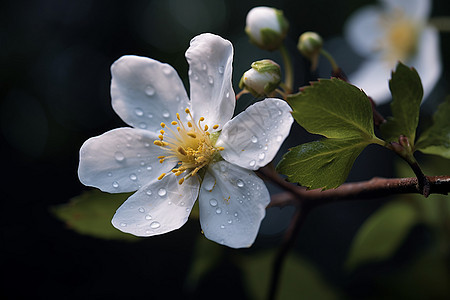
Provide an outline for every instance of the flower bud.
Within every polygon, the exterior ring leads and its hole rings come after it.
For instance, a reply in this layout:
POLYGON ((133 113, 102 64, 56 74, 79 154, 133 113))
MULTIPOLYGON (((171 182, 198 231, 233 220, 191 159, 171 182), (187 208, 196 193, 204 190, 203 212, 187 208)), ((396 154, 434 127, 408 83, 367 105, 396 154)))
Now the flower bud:
POLYGON ((269 94, 277 88, 281 81, 281 70, 278 64, 271 60, 266 59, 254 62, 253 62, 250 69, 244 73, 240 81, 239 86, 242 89, 249 91, 253 96, 258 97, 264 96, 269 94))
POLYGON ((286 35, 289 26, 288 22, 285 18, 282 11, 274 8, 260 6, 252 9, 248 12, 246 19, 246 26, 245 30, 249 37, 252 43, 265 50, 275 50, 279 48, 286 35))
POLYGON ((298 49, 303 55, 311 60, 315 59, 318 56, 323 45, 323 41, 322 39, 317 33, 313 32, 305 32, 301 35, 300 35, 297 47, 298 49))

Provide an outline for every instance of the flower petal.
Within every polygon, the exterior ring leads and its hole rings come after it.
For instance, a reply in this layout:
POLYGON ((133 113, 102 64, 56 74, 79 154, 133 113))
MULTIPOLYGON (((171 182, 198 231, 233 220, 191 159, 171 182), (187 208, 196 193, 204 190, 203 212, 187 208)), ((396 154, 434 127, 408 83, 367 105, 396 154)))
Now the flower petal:
POLYGON ((175 70, 171 66, 149 58, 134 56, 123 56, 112 65, 111 70, 112 76, 111 89, 112 105, 117 114, 128 124, 133 127, 156 131, 160 129, 160 122, 169 122, 176 119, 175 113, 183 110, 190 105, 187 95, 182 82, 175 70))
POLYGON ((434 27, 426 27, 422 33, 417 54, 415 56, 408 64, 417 70, 421 79, 424 90, 424 101, 429 94, 430 94, 440 77, 442 71, 442 67, 439 38, 439 33, 434 27))
POLYGON ((189 69, 190 91, 193 112, 195 118, 206 117, 203 124, 207 124, 210 128, 214 125, 218 124, 220 129, 233 115, 235 104, 235 96, 231 82, 232 72, 233 48, 230 42, 216 35, 205 33, 197 36, 191 40, 190 46, 186 52, 186 57, 190 67, 189 69))
POLYGON ((345 25, 345 29, 344 30, 346 39, 357 53, 362 56, 368 56, 373 54, 379 47, 378 45, 383 36, 384 32, 381 27, 381 19, 382 9, 378 6, 373 6, 369 5, 358 10, 350 16, 345 25))
POLYGON ((214 241, 228 246, 234 248, 250 247, 257 236, 260 224, 265 215, 265 208, 270 201, 270 195, 263 181, 251 171, 239 167, 231 164, 225 161, 220 161, 210 166, 205 176, 200 190, 199 197, 200 220, 202 229, 207 238, 214 241))
POLYGON ((409 16, 414 18, 418 20, 425 20, 429 17, 431 12, 432 4, 430 0, 381 0, 385 6, 386 10, 390 11, 401 10, 409 16))
POLYGON ((106 192, 115 193, 129 192, 137 190, 144 185, 158 177, 161 173, 170 171, 176 165, 176 161, 165 160, 161 165, 156 157, 166 154, 161 147, 154 145, 153 141, 159 138, 154 133, 144 130, 133 128, 119 128, 107 132, 99 136, 88 139, 82 146, 80 150, 80 160, 78 174, 81 182, 86 185, 96 187, 106 192))
POLYGON ((360 88, 369 96, 373 99, 375 103, 379 105, 388 102, 391 98, 391 96, 388 83, 392 69, 396 66, 391 66, 379 57, 373 59, 364 61, 356 71, 352 73, 348 76, 350 82, 356 86, 360 88))
POLYGON ((293 120, 290 107, 285 101, 273 98, 269 98, 254 104, 241 113, 226 124, 225 124, 217 142, 215 146, 221 146, 225 148, 221 153, 222 157, 229 162, 238 165, 247 169, 255 170, 269 163, 275 156, 284 140, 288 136, 293 120))
POLYGON ((192 177, 188 179, 181 185, 177 182, 179 178, 172 173, 162 179, 153 182, 143 187, 125 201, 123 205, 119 207, 112 220, 112 224, 119 230, 138 236, 151 236, 166 233, 177 229, 184 225, 188 219, 191 210, 197 198, 199 189, 199 182, 197 177, 192 177))

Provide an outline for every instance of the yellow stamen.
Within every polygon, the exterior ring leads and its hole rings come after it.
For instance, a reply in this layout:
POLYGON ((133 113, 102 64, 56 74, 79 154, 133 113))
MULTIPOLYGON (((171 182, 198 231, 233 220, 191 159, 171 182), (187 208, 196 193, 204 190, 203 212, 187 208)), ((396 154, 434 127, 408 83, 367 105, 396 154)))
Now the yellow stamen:
POLYGON ((178 183, 181 185, 184 181, 186 179, 182 178, 181 178, 178 183))
POLYGON ((207 131, 209 127, 207 126, 209 125, 205 125, 204 127, 204 131, 207 131))
POLYGON ((188 114, 190 114, 190 110, 187 108, 186 107, 185 112, 188 114))
POLYGON ((217 150, 222 151, 226 148, 223 147, 217 147, 217 150))
POLYGON ((177 127, 177 131, 180 131, 182 129, 179 127, 177 127))
POLYGON ((187 123, 188 127, 193 127, 192 123, 189 121, 187 123))
POLYGON ((164 159, 160 159, 159 162, 162 164, 164 161, 164 159))
POLYGON ((187 155, 187 153, 184 148, 180 146, 181 147, 178 147, 177 151, 181 154, 185 156, 187 155))
POLYGON ((165 158, 165 156, 159 156, 156 158, 160 159, 165 158))
POLYGON ((160 131, 161 134, 164 134, 165 132, 162 128, 160 131))
POLYGON ((165 123, 161 122, 160 126, 163 128, 166 126, 165 123))
POLYGON ((160 180, 167 174, 165 173, 163 173, 156 179, 160 180))
POLYGON ((176 116, 179 121, 180 119, 179 113, 176 113, 176 116))
POLYGON ((171 124, 173 125, 177 125, 179 123, 175 121, 172 121, 171 124))
POLYGON ((213 126, 213 129, 216 129, 220 126, 218 125, 217 124, 213 126))
POLYGON ((199 121, 201 122, 205 120, 205 118, 204 117, 200 117, 199 121))
POLYGON ((162 135, 157 136, 161 139, 159 140, 163 140, 163 135, 162 135))
POLYGON ((196 138, 197 137, 195 133, 191 132, 189 132, 186 134, 192 138, 196 138))
POLYGON ((157 140, 156 141, 155 139, 154 144, 158 146, 163 146, 162 142, 157 140))

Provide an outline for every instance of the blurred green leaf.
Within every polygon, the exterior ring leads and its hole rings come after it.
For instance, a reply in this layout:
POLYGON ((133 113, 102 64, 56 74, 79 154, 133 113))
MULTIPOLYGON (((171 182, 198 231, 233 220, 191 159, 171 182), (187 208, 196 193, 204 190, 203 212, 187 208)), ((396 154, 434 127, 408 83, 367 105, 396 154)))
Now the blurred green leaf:
POLYGON ((399 62, 389 82, 389 86, 391 91, 393 100, 391 103, 391 108, 393 116, 388 118, 386 123, 382 124, 381 129, 383 135, 387 141, 397 141, 400 135, 408 137, 410 144, 414 145, 416 130, 419 119, 420 106, 423 96, 423 90, 420 78, 416 70, 408 67, 400 62, 399 62))
POLYGON ((321 188, 326 189, 335 188, 344 183, 351 169, 356 158, 361 152, 370 142, 357 138, 352 139, 325 139, 304 144, 295 147, 285 154, 277 167, 278 171, 288 176, 288 180, 292 182, 297 182, 311 189, 321 188))
POLYGON ((416 149, 424 153, 428 154, 432 154, 439 155, 450 160, 450 98, 447 98, 438 108, 433 117, 433 125, 421 135, 419 139, 417 144, 416 149))
MULTIPOLYGON (((337 291, 324 280, 317 269, 309 262, 293 254, 287 256, 283 265, 283 269, 279 283, 278 291, 276 299, 280 300, 297 299, 319 299, 323 300, 339 298, 337 291)), ((253 299, 266 299, 269 288, 273 260, 276 252, 270 251, 242 257, 240 265, 244 273, 244 279, 251 295, 253 299)))
POLYGON ((373 125, 373 114, 371 105, 369 99, 361 90, 354 86, 339 79, 334 78, 330 79, 323 79, 308 86, 303 88, 301 92, 288 96, 287 100, 293 110, 292 115, 298 123, 310 133, 319 134, 329 138, 361 138, 365 140, 370 139, 374 136, 373 125))
POLYGON ((66 223, 69 228, 81 234, 88 235, 99 238, 117 240, 136 241, 140 239, 132 235, 121 232, 112 226, 111 220, 117 209, 131 194, 114 194, 104 193, 98 190, 92 190, 84 192, 80 195, 71 199, 69 203, 51 207, 51 212, 58 218, 66 223))
POLYGON ((202 278, 218 264, 223 257, 225 248, 218 244, 209 240, 202 235, 200 235, 197 240, 193 255, 192 262, 188 273, 186 279, 186 287, 191 291, 195 290, 202 278))
POLYGON ((345 266, 348 270, 352 270, 362 264, 370 262, 376 262, 388 259, 392 256, 405 239, 412 227, 416 224, 419 219, 419 215, 416 208, 408 202, 398 201, 388 203, 380 208, 367 219, 359 229, 353 240, 345 266))

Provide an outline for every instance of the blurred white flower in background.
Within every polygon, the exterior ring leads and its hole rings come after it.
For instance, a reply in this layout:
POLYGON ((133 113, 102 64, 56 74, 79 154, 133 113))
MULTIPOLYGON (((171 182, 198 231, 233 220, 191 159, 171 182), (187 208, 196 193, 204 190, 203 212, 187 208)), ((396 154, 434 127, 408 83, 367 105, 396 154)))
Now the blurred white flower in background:
POLYGON ((441 59, 439 45, 439 33, 435 28, 427 24, 431 9, 431 0, 380 0, 381 4, 377 6, 373 5, 364 7, 356 11, 349 19, 345 27, 345 34, 346 38, 355 51, 366 59, 355 72, 348 75, 351 83, 363 89, 368 96, 372 97, 377 104, 382 104, 390 100, 390 95, 388 83, 391 73, 397 62, 401 61, 417 70, 421 78, 424 89, 424 99, 430 93, 437 82, 441 73, 441 59))

